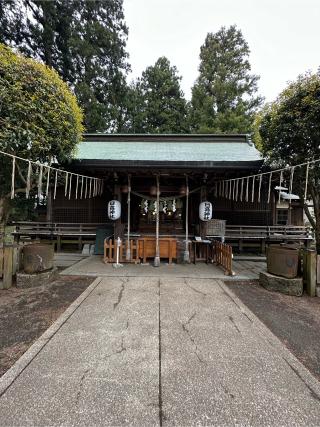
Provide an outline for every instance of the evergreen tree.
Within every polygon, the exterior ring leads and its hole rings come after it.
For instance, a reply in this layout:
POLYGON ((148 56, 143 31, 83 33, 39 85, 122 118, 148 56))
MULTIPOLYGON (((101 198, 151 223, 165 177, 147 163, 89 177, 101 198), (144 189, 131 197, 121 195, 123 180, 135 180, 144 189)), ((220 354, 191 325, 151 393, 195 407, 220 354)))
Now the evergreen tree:
POLYGON ((188 124, 187 119, 188 113, 187 108, 187 104, 180 86, 181 79, 175 66, 171 66, 169 60, 165 57, 161 57, 156 62, 154 66, 150 66, 142 73, 142 77, 128 89, 128 107, 129 119, 128 121, 129 131, 137 133, 175 133, 188 132, 188 124))
POLYGON ((118 130, 121 125, 121 98, 125 89, 125 75, 128 70, 127 55, 125 48, 128 30, 125 24, 122 5, 123 0, 19 0, 15 1, 5 0, 0 8, 0 41, 18 48, 27 55, 41 60, 46 64, 54 68, 71 87, 75 93, 85 114, 85 125, 88 132, 98 131, 118 130), (11 34, 6 28, 15 29, 11 34))
POLYGON ((201 48, 200 57, 199 77, 192 89, 191 114, 190 118, 192 131, 203 133, 215 132, 230 133, 246 133, 250 131, 255 110, 262 102, 262 98, 256 95, 258 76, 250 74, 251 67, 248 59, 250 51, 248 45, 241 32, 234 25, 228 28, 222 27, 216 34, 208 33, 204 44, 201 48))

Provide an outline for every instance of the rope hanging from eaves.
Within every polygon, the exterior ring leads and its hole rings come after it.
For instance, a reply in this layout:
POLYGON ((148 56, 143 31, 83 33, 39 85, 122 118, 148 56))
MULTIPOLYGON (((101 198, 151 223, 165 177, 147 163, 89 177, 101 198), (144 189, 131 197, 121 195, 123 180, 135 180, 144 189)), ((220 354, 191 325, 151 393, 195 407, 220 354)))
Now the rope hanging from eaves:
MULTIPOLYGON (((289 185, 287 189, 289 191, 288 195, 296 196, 292 194, 293 188, 294 173, 299 168, 305 168, 303 199, 305 201, 307 198, 308 183, 310 171, 310 167, 320 163, 320 159, 318 159, 293 166, 289 166, 284 168, 258 174, 218 181, 214 183, 213 192, 214 190, 215 197, 219 196, 230 200, 243 202, 242 201, 254 203, 256 199, 259 204, 262 200, 261 194, 263 190, 263 181, 265 177, 267 178, 266 182, 267 192, 267 203, 271 203, 272 181, 276 175, 279 175, 279 185, 275 188, 279 191, 278 196, 278 203, 281 199, 281 192, 286 188, 282 186, 285 181, 285 174, 289 175, 288 181, 289 185), (256 180, 258 187, 257 191, 255 188, 256 180)), ((291 203, 291 198, 289 197, 289 203, 291 203)))
POLYGON ((80 198, 89 198, 99 196, 103 193, 103 180, 96 178, 62 170, 42 163, 24 159, 18 156, 7 153, 0 150, 0 154, 11 159, 12 164, 11 177, 11 188, 10 195, 11 199, 15 198, 17 186, 16 184, 17 176, 24 182, 26 198, 29 199, 32 188, 34 188, 39 198, 46 196, 47 198, 48 196, 51 183, 53 187, 53 197, 55 200, 59 178, 64 177, 64 196, 69 199, 74 195, 77 200, 78 196, 79 178, 81 178, 81 185, 80 198), (27 163, 27 170, 26 177, 23 177, 22 173, 18 166, 18 161, 27 163), (85 195, 83 192, 84 180, 85 182, 85 195), (74 179, 76 176, 76 184, 74 184, 74 179), (89 192, 88 189, 88 181, 89 183, 89 192), (32 186, 32 179, 34 183, 32 186), (33 168, 34 164, 35 170, 33 168))

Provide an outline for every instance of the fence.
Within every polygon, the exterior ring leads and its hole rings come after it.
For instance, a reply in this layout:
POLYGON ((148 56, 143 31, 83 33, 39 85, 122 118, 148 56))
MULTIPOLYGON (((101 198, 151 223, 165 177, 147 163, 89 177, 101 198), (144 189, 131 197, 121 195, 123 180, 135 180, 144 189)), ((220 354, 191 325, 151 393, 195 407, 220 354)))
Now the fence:
POLYGON ((213 240, 213 261, 224 268, 226 276, 227 275, 234 275, 233 271, 232 270, 232 261, 233 257, 232 250, 232 246, 218 241, 217 240, 213 240))

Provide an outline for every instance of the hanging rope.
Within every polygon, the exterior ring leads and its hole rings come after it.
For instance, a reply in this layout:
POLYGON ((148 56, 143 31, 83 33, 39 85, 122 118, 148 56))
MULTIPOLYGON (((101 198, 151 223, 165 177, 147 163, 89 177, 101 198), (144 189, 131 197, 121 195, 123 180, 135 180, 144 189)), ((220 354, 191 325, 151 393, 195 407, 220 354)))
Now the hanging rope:
POLYGON ((47 171, 47 176, 46 191, 46 197, 48 197, 49 192, 50 176, 50 168, 48 168, 47 171))
POLYGON ((79 177, 77 174, 76 185, 75 199, 78 199, 78 189, 79 181, 79 177))
POLYGON ((68 197, 70 201, 71 195, 72 181, 72 174, 70 174, 69 185, 69 193, 68 197))
POLYGON ((11 199, 14 199, 15 195, 15 163, 16 159, 14 157, 12 160, 12 172, 11 189, 11 199))
POLYGON ((255 176, 253 176, 252 189, 252 196, 251 201, 253 204, 254 200, 254 196, 255 184, 255 176))
POLYGON ((280 199, 281 195, 280 197, 281 190, 283 179, 283 172, 281 169, 280 175, 279 188, 280 186, 279 190, 278 201, 278 203, 280 203, 280 199))
POLYGON ((84 180, 84 178, 82 175, 81 184, 80 199, 82 199, 83 195, 84 180))
POLYGON ((267 202, 269 205, 270 201, 271 189, 272 177, 272 173, 271 171, 269 178, 268 194, 267 198, 267 202))
POLYGON ((31 188, 31 178, 32 166, 30 160, 28 163, 28 168, 26 184, 26 197, 28 200, 30 192, 31 188))
POLYGON ((260 204, 261 193, 262 177, 262 175, 260 175, 259 185, 258 192, 258 201, 260 204))
POLYGON ((67 197, 68 185, 69 178, 68 177, 68 172, 66 172, 65 181, 65 197, 67 197))
POLYGON ((65 175, 65 197, 67 197, 69 189, 69 194, 71 194, 71 190, 68 186, 69 182, 69 174, 71 183, 72 176, 77 176, 78 182, 80 176, 83 182, 84 179, 94 179, 95 186, 94 195, 98 195, 98 188, 103 187, 103 183, 101 179, 95 177, 91 177, 62 170, 48 165, 33 161, 11 154, 5 152, 0 149, 0 155, 11 158, 13 166, 11 176, 11 189, 10 196, 14 198, 15 196, 16 162, 17 160, 27 163, 27 172, 26 185, 25 190, 27 199, 30 197, 31 185, 32 165, 35 165, 37 169, 36 171, 37 175, 39 172, 38 183, 38 197, 42 196, 43 172, 45 167, 47 177, 47 181, 45 194, 48 196, 49 189, 50 185, 50 181, 51 171, 55 171, 55 190, 54 197, 55 199, 58 180, 58 174, 60 173, 65 175))
POLYGON ((249 194, 249 177, 247 177, 246 188, 246 202, 248 202, 249 194))
POLYGON ((304 199, 306 202, 307 198, 308 182, 309 172, 309 163, 307 163, 306 170, 305 188, 304 193, 304 199))
POLYGON ((55 177, 54 188, 54 199, 56 199, 57 182, 58 175, 58 172, 56 169, 55 173, 55 177))
POLYGON ((243 192, 244 182, 244 178, 242 178, 241 181, 241 185, 240 198, 241 203, 243 199, 243 192))
MULTIPOLYGON (((133 194, 143 199, 149 200, 153 201, 156 200, 156 197, 148 196, 150 195, 145 195, 141 193, 131 190, 131 194, 133 194)), ((167 197, 165 197, 159 196, 159 200, 165 202, 163 201, 168 201, 174 199, 181 199, 187 196, 184 194, 182 195, 175 195, 167 197)), ((189 195, 200 191, 202 187, 198 187, 190 191, 189 189, 189 195)))
POLYGON ((38 184, 38 196, 39 200, 42 194, 42 185, 43 169, 43 165, 40 165, 39 179, 38 184))

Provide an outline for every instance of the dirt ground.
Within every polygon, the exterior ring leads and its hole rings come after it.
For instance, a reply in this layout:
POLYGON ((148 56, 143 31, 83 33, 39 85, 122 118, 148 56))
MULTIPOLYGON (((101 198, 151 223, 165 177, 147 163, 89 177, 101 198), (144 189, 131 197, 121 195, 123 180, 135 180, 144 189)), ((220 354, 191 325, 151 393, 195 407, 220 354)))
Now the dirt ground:
POLYGON ((230 282, 225 282, 230 288, 253 313, 277 336, 298 359, 320 380, 320 298, 316 297, 312 298, 306 295, 299 297, 289 296, 276 292, 269 291, 260 286, 258 281, 252 282, 230 282))
POLYGON ((26 289, 21 289, 14 287, 8 290, 4 290, 0 291, 0 375, 1 377, 32 344, 66 309, 92 282, 95 279, 91 277, 65 276, 61 276, 49 285, 26 289))

